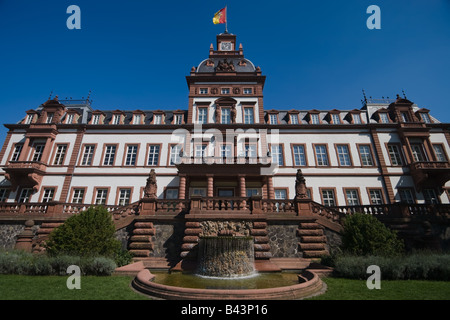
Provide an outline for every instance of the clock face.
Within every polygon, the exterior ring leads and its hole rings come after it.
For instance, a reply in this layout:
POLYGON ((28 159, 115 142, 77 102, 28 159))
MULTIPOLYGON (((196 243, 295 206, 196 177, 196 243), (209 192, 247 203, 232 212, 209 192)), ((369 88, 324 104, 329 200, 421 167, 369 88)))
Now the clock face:
POLYGON ((221 42, 220 45, 220 49, 223 51, 231 51, 232 49, 232 43, 230 42, 221 42))

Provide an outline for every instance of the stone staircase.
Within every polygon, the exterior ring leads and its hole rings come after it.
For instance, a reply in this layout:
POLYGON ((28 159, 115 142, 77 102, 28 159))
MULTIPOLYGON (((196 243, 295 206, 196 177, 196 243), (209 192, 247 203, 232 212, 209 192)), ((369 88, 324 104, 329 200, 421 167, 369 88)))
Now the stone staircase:
POLYGON ((328 255, 326 248, 326 238, 323 231, 323 226, 318 223, 314 219, 309 221, 300 222, 297 231, 297 235, 300 239, 299 248, 302 252, 304 258, 318 258, 324 255, 328 255))

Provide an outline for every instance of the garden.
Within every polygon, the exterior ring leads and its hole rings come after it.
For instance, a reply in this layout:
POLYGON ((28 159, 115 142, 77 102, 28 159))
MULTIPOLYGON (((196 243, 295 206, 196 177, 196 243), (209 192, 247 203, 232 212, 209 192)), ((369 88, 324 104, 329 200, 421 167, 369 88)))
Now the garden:
MULTIPOLYGON (((116 267, 131 263, 132 256, 125 250, 121 249, 121 243, 114 237, 115 229, 108 212, 103 207, 92 207, 84 212, 73 216, 50 234, 45 254, 34 254, 13 250, 0 252, 0 300, 144 300, 149 298, 134 291, 130 285, 133 277, 113 274, 116 267), (79 290, 71 289, 71 281, 79 281, 79 290), (69 266, 76 266, 80 269, 78 276, 69 266)), ((412 252, 405 252, 404 245, 394 232, 370 215, 355 214, 346 218, 343 225, 342 246, 334 250, 331 255, 323 258, 321 264, 333 267, 334 271, 332 275, 323 279, 327 286, 327 291, 323 294, 310 298, 314 300, 450 300, 450 254, 445 252, 420 251, 412 252), (381 271, 379 289, 369 289, 367 283, 371 274, 367 271, 368 266, 377 266, 381 271)))

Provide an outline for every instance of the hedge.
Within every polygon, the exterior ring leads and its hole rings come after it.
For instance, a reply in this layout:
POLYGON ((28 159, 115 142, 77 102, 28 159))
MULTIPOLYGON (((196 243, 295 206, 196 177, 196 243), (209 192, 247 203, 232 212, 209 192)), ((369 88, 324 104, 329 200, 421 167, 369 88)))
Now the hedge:
POLYGON ((71 265, 76 265, 80 267, 82 275, 91 275, 102 276, 111 275, 116 268, 116 264, 112 258, 98 256, 96 257, 85 257, 65 255, 51 256, 43 254, 35 255, 22 251, 6 251, 4 252, 0 252, 0 274, 40 275, 68 275, 67 268, 71 265))
POLYGON ((360 256, 342 255, 335 257, 333 262, 335 275, 341 277, 353 279, 367 279, 370 274, 367 273, 367 267, 371 265, 376 265, 380 267, 381 274, 381 278, 387 280, 437 280, 450 281, 450 254, 426 253, 414 253, 412 254, 392 257, 380 256, 360 256))

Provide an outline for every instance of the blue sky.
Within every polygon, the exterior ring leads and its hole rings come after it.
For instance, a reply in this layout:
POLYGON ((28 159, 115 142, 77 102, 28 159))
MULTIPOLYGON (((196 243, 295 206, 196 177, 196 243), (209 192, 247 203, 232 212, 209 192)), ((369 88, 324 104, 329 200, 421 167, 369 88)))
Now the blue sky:
MULTIPOLYGON (((450 122, 448 95, 450 87, 450 0, 397 1, 363 0, 329 1, 244 1, 231 0, 152 1, 148 0, 112 1, 57 0, 53 1, 0 0, 0 97, 1 123, 15 123, 25 115, 25 111, 45 102, 51 91, 60 98, 71 97, 75 99, 85 97, 91 89, 94 109, 187 109, 188 93, 185 77, 191 69, 208 56, 210 43, 215 43, 215 35, 224 31, 224 26, 212 24, 213 13, 228 5, 228 31, 237 35, 237 41, 243 44, 245 56, 262 69, 267 78, 264 93, 264 105, 266 109, 333 109, 361 108, 362 88, 373 98, 394 97, 404 89, 408 98, 420 106, 431 109, 431 114, 445 122, 450 122), (81 30, 70 30, 66 27, 67 7, 73 3, 81 8, 81 30), (374 4, 381 8, 381 30, 370 30, 366 27, 367 7, 374 4)), ((0 130, 0 140, 4 140, 7 130, 4 126, 0 130)))

